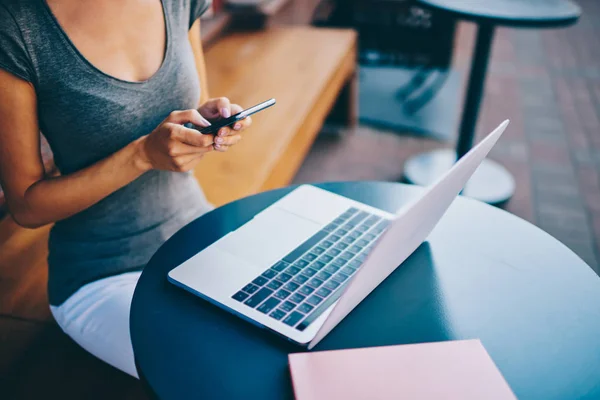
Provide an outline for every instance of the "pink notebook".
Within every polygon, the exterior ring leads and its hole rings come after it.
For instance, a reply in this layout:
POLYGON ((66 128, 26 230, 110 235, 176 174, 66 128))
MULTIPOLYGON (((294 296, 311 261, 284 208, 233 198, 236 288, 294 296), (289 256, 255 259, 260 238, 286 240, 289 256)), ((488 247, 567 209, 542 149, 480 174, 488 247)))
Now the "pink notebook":
POLYGON ((297 400, 329 400, 333 399, 356 400, 410 399, 427 400, 431 399, 466 400, 512 400, 516 398, 494 363, 479 340, 465 340, 444 342, 331 351, 290 354, 289 359, 294 391, 297 400))

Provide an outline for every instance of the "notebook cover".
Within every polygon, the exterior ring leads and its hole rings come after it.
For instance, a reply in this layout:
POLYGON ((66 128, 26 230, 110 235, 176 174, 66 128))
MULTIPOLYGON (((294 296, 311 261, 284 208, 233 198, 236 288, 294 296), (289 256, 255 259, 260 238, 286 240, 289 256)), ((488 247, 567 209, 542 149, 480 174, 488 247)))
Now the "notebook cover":
POLYGON ((410 399, 427 400, 431 399, 494 400, 517 399, 479 340, 464 340, 420 344, 377 347, 358 349, 300 353, 288 355, 296 400, 328 400, 333 399, 356 400, 410 399))

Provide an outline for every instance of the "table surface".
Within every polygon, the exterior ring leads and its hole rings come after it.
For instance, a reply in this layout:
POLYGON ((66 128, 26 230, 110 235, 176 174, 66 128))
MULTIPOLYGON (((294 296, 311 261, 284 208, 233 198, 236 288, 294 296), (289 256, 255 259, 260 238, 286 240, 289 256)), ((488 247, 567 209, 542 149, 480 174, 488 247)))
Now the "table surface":
MULTIPOLYGON (((316 350, 350 348, 480 338, 519 399, 600 399, 600 278, 577 256, 554 238, 530 224, 506 212, 461 196, 454 203, 425 243, 393 273, 320 343, 316 350)), ((203 398, 277 399, 293 398, 286 355, 303 350, 266 331, 252 325, 168 283, 167 272, 228 232, 235 229, 291 190, 287 188, 261 194, 226 205, 196 220, 181 230, 162 246, 146 267, 135 290, 131 313, 131 336, 140 376, 159 399, 203 398)), ((331 183, 318 186, 392 212, 421 192, 421 188, 393 183, 331 183)))
POLYGON ((581 13, 580 7, 570 0, 418 0, 421 4, 454 14, 458 18, 484 23, 486 22, 501 25, 528 27, 556 27, 570 25, 577 21, 581 13))

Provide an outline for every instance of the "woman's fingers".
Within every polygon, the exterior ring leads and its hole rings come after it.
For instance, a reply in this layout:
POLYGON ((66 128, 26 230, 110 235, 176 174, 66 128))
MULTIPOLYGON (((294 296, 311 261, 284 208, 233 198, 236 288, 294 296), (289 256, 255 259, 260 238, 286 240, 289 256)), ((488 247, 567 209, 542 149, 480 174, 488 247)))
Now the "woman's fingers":
POLYGON ((211 120, 215 120, 221 118, 229 118, 232 114, 231 105, 229 99, 225 97, 221 97, 209 100, 201 106, 199 110, 202 115, 207 118, 211 120))
POLYGON ((182 125, 176 124, 169 126, 171 131, 171 139, 193 146, 200 147, 207 147, 211 146, 214 142, 214 135, 201 134, 200 132, 194 129, 187 128, 182 125))
POLYGON ((226 137, 231 135, 232 134, 232 130, 231 127, 224 127, 218 130, 217 137, 226 137))
MULTIPOLYGON (((235 131, 240 131, 244 129, 245 129, 251 125, 252 121, 251 117, 248 117, 244 119, 235 123, 231 128, 235 131)), ((244 110, 243 109, 240 105, 236 104, 232 104, 231 106, 232 114, 236 114, 240 112, 244 110)), ((231 134, 236 134, 234 133, 228 133, 231 134)))
POLYGON ((198 146, 191 145, 177 140, 171 140, 168 145, 168 154, 172 157, 176 157, 185 155, 198 154, 203 154, 207 152, 211 151, 213 146, 210 140, 206 140, 207 145, 202 147, 198 146))
POLYGON ((221 97, 216 99, 216 105, 220 115, 223 118, 229 118, 233 113, 232 111, 230 102, 228 98, 224 97, 221 97))
POLYGON ((235 135, 223 137, 217 137, 215 141, 214 150, 222 152, 227 151, 229 147, 234 145, 238 143, 242 138, 242 136, 238 134, 235 135))
POLYGON ((174 111, 167 117, 166 122, 170 122, 176 124, 184 124, 191 123, 198 126, 204 127, 211 126, 210 122, 203 117, 198 110, 192 109, 187 110, 174 111))

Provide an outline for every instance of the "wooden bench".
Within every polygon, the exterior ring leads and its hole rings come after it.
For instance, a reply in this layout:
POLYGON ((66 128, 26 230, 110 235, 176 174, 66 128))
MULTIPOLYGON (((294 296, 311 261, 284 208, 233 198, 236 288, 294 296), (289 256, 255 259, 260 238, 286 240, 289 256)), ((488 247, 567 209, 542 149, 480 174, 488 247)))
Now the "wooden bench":
MULTIPOLYGON (((228 152, 211 154, 204 159, 195 173, 211 202, 218 205, 264 190, 282 186, 290 183, 339 95, 346 87, 348 121, 353 124, 356 117, 355 74, 356 37, 354 31, 321 29, 306 27, 279 28, 253 33, 236 33, 217 41, 206 53, 205 58, 209 79, 208 86, 212 96, 226 95, 243 106, 249 106, 272 97, 277 99, 277 106, 254 116, 253 126, 246 132, 244 140, 228 152)), ((22 229, 6 216, 0 221, 0 314, 29 320, 46 321, 51 319, 46 299, 48 226, 33 230, 22 229)))

